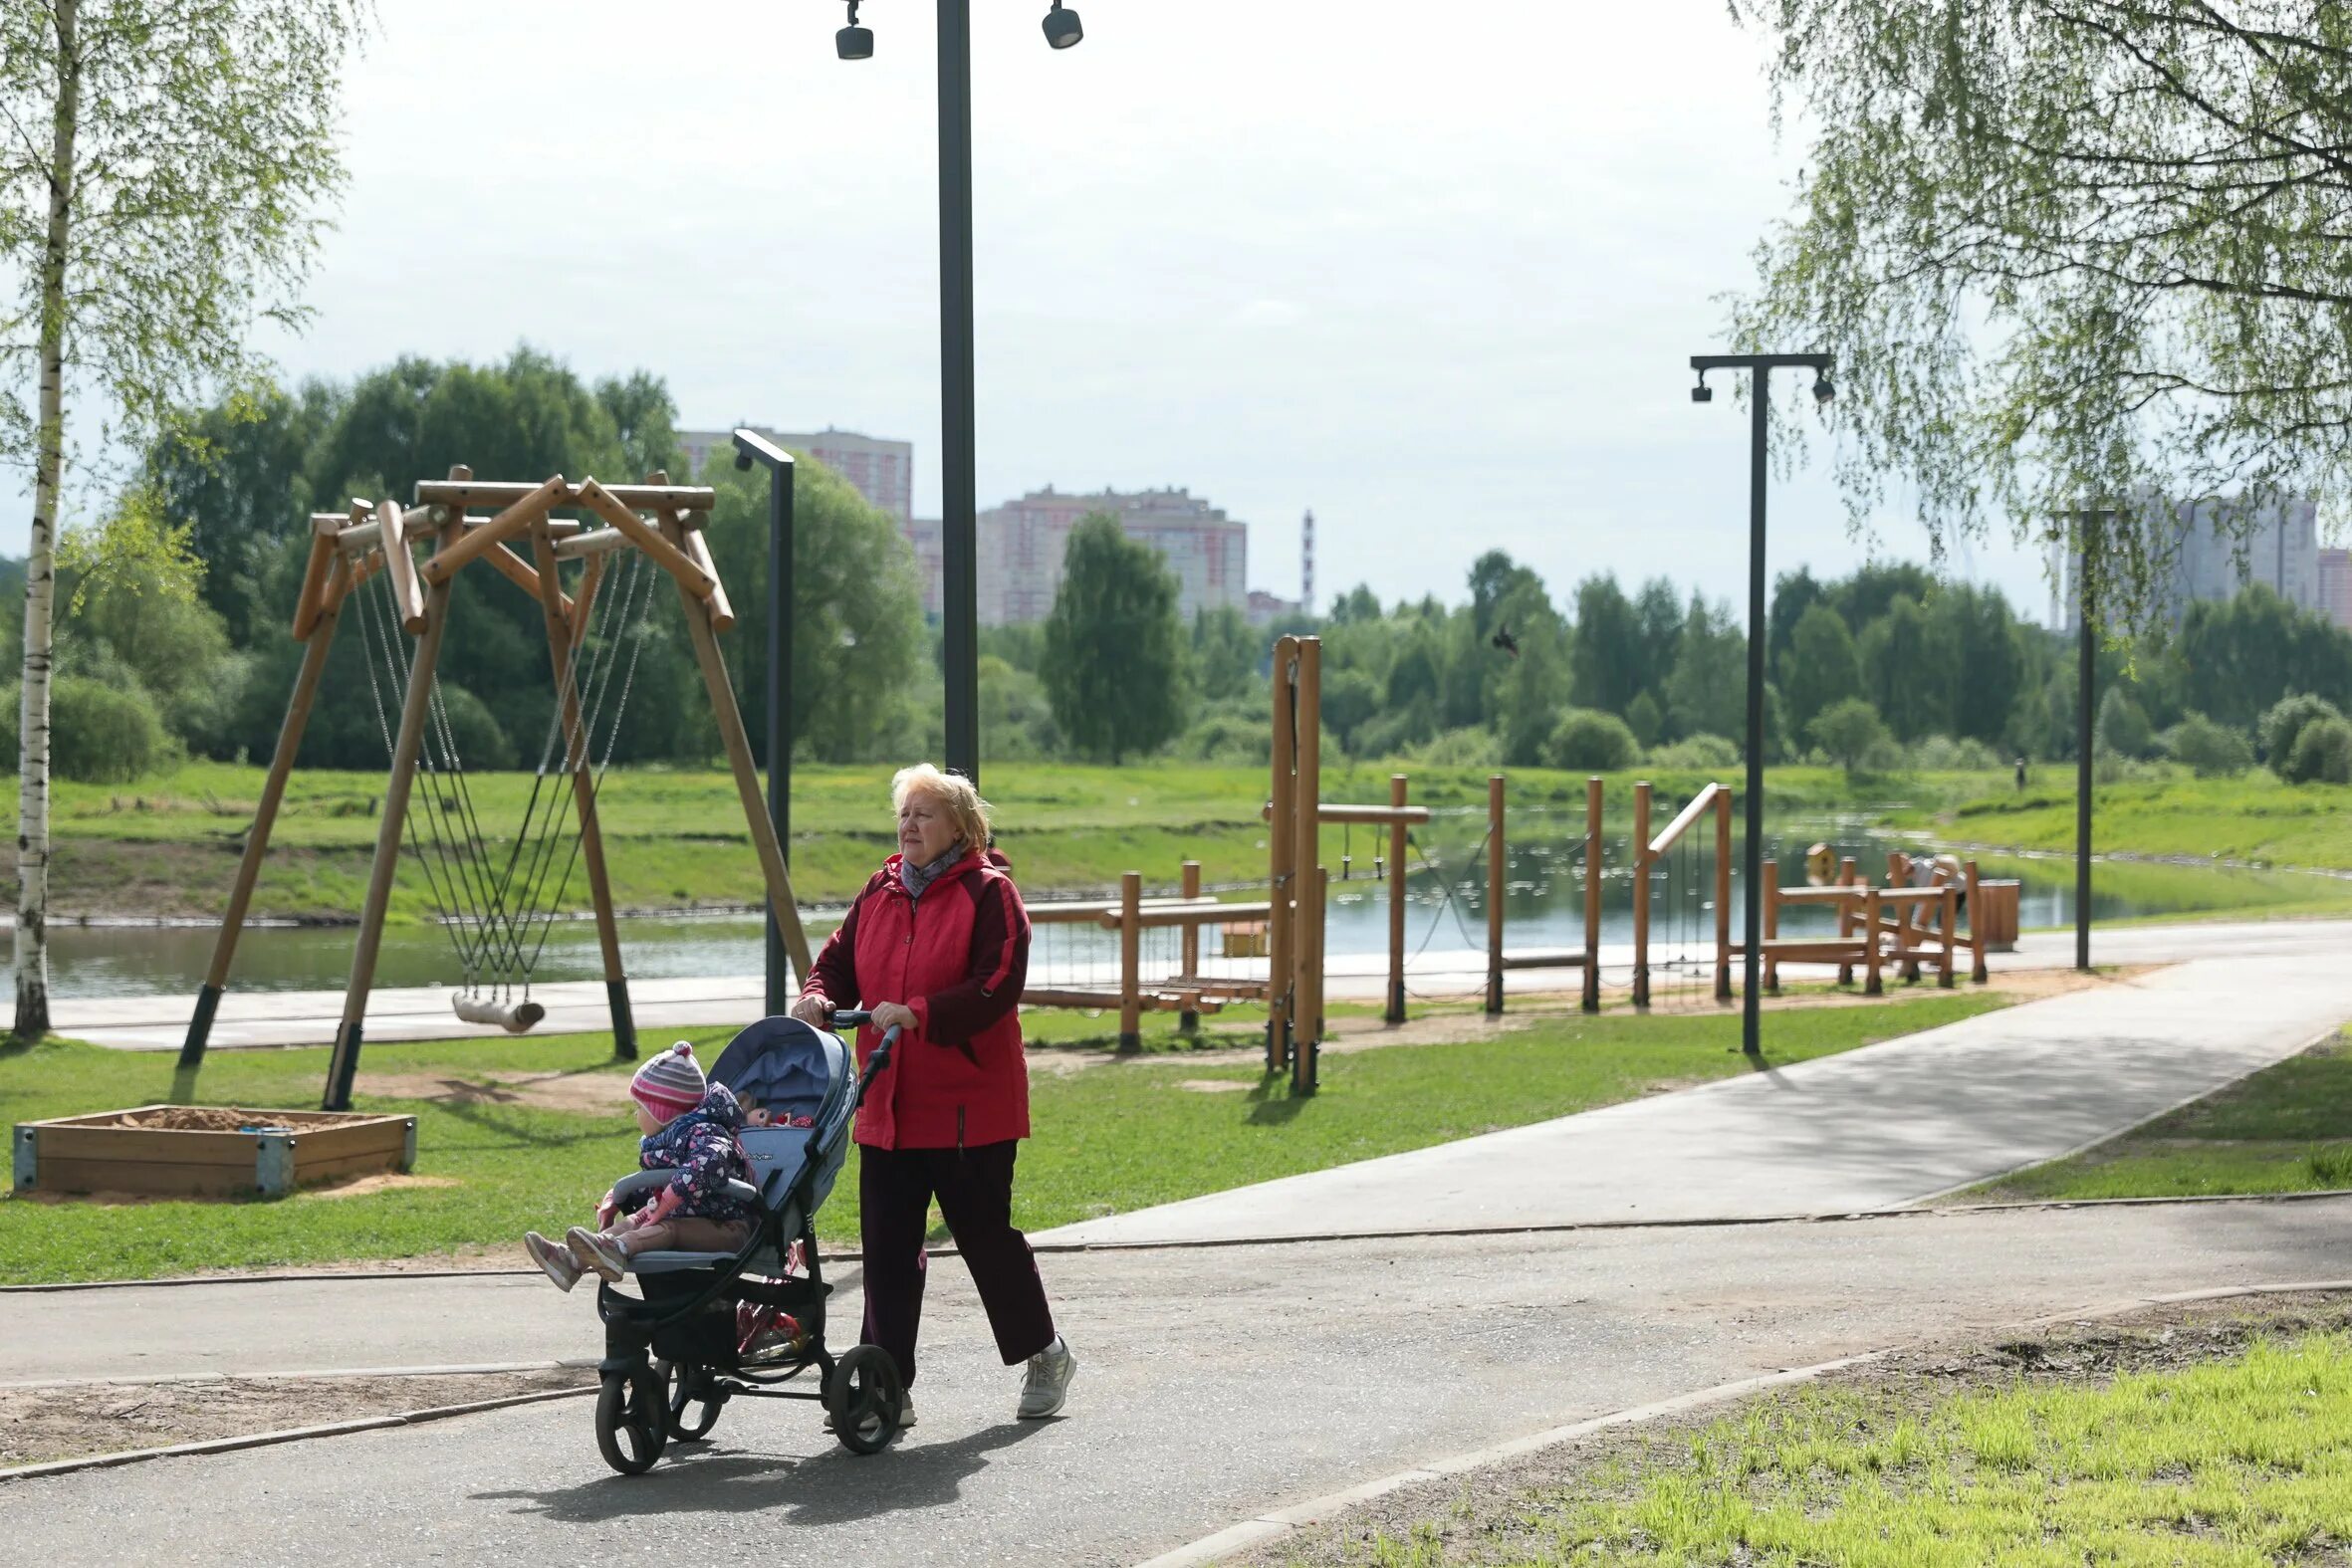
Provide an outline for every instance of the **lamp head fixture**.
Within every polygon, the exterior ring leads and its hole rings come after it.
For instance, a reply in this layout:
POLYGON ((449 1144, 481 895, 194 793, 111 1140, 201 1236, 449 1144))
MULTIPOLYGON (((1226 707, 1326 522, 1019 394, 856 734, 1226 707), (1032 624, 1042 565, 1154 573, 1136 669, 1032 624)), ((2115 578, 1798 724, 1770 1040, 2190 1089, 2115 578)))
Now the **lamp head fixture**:
POLYGON ((1826 370, 1818 371, 1812 390, 1817 405, 1825 408, 1834 400, 1835 390, 1826 370))
POLYGON ((1058 51, 1072 47, 1082 40, 1083 32, 1079 16, 1074 10, 1066 9, 1060 0, 1053 0, 1050 12, 1043 22, 1043 31, 1051 47, 1058 51))
POLYGON ((871 29, 858 25, 857 19, 860 0, 848 0, 847 9, 848 25, 836 32, 836 56, 843 61, 854 61, 870 59, 873 53, 873 37, 871 29))
POLYGON ((1694 403, 1705 404, 1711 402, 1713 397, 1713 390, 1707 386, 1702 372, 1699 381, 1691 390, 1691 399, 1694 403))
POLYGON ((749 454, 738 451, 734 458, 734 466, 738 471, 747 472, 753 467, 753 461, 749 454))

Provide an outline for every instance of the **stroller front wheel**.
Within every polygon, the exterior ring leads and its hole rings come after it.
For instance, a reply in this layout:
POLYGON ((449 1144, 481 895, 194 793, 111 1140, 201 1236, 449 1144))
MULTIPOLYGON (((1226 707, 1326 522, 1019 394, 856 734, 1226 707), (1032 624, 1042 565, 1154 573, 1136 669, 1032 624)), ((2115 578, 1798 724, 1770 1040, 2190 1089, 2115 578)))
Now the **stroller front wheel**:
POLYGON ((662 1382, 650 1364, 642 1362, 625 1372, 606 1373, 601 1380, 595 1415, 598 1447, 610 1467, 627 1475, 645 1472, 658 1461, 668 1437, 668 1413, 662 1382))
POLYGON ((878 1345, 858 1345, 847 1352, 836 1365, 823 1393, 838 1441, 853 1454, 868 1455, 881 1451, 897 1433, 904 1388, 894 1359, 878 1345))
POLYGON ((716 1426, 727 1395, 708 1368, 688 1363, 664 1360, 655 1365, 666 1393, 667 1435, 671 1441, 692 1442, 701 1440, 716 1426))

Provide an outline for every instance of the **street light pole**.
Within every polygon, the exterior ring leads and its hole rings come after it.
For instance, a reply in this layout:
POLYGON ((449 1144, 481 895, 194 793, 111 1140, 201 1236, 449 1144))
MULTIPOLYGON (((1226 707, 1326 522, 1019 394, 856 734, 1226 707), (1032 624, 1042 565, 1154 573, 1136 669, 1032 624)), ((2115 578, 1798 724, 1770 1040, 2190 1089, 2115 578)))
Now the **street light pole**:
POLYGON ((1821 354, 1765 354, 1758 355, 1694 355, 1690 362, 1701 378, 1692 395, 1696 403, 1712 400, 1703 378, 1712 369, 1750 370, 1752 394, 1751 511, 1746 727, 1746 841, 1744 851, 1743 1050, 1750 1056, 1761 1056, 1761 974, 1765 657, 1767 638, 1765 588, 1769 403, 1769 372, 1778 367, 1809 367, 1815 371, 1815 399, 1825 406, 1833 395, 1829 379, 1833 357, 1821 354))
MULTIPOLYGON (((738 469, 748 469, 757 461, 768 470, 770 481, 765 713, 769 810, 784 859, 789 869, 792 719, 795 467, 792 455, 752 430, 738 428, 733 434, 738 469)), ((789 965, 780 925, 772 907, 767 914, 765 979, 766 1016, 782 1015, 789 1006, 789 965)))
POLYGON ((948 770, 980 784, 977 676, 977 511, 971 120, 970 0, 938 0, 938 72, 942 403, 943 425, 942 610, 944 701, 944 760, 948 770))
POLYGON ((2077 515, 2076 544, 2078 650, 2076 865, 2075 910, 2077 971, 2088 973, 2092 967, 2090 954, 2093 758, 2095 739, 2093 694, 2096 677, 2096 645, 2094 629, 2091 555, 2094 531, 2100 522, 2099 514, 2087 510, 2077 515))

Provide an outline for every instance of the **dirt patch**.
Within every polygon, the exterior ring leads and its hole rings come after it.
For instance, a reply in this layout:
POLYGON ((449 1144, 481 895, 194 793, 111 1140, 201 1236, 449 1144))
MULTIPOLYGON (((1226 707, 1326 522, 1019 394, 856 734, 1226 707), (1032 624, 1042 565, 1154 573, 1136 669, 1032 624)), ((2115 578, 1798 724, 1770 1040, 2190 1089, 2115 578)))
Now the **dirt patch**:
POLYGON ((580 1071, 493 1070, 463 1077, 446 1074, 360 1072, 353 1083, 356 1093, 458 1106, 501 1104, 592 1114, 625 1110, 629 1105, 627 1073, 599 1069, 580 1071))
MULTIPOLYGON (((1384 1561, 1378 1543, 1415 1542, 1417 1562, 1477 1564, 1549 1560, 1558 1547, 1543 1518, 1545 1497, 1623 1492, 1640 1474, 1665 1471, 1688 1457, 1690 1436, 1724 1418, 1788 1397, 1784 1392, 1611 1431, 1441 1480, 1407 1486, 1222 1561, 1268 1568, 1330 1568, 1384 1561)), ((2053 1321, 1915 1347, 1820 1380, 1818 1386, 1868 1395, 1884 1426, 1923 1412, 1957 1394, 2027 1384, 2098 1385, 2126 1373, 2175 1371, 2235 1356, 2257 1336, 2352 1330, 2352 1294, 2313 1292, 2294 1295, 2174 1304, 2112 1318, 2053 1321)))
POLYGON ((453 1188, 463 1185, 454 1178, 403 1174, 377 1174, 335 1185, 306 1189, 297 1196, 301 1199, 337 1200, 368 1196, 379 1192, 453 1188))
POLYGON ((0 1468, 111 1453, 229 1438, 534 1393, 591 1386, 595 1375, 591 1369, 554 1369, 522 1373, 418 1377, 228 1379, 142 1384, 88 1384, 0 1390, 0 1468))
POLYGON ((1245 1080, 1216 1080, 1191 1079, 1179 1081, 1174 1087, 1186 1091, 1210 1094, 1251 1091, 1257 1086, 1245 1080))

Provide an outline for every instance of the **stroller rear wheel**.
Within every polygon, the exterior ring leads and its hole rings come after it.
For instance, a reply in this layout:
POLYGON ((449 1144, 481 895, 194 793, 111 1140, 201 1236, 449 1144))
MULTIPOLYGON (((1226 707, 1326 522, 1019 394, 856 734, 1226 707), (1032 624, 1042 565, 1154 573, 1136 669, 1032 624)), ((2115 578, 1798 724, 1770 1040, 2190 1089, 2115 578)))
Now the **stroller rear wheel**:
POLYGON ((823 1393, 838 1441, 854 1454, 869 1455, 880 1451, 897 1432, 904 1389, 894 1358, 879 1346, 860 1345, 849 1350, 836 1365, 823 1393))
POLYGON ((595 1413, 598 1450, 614 1470, 628 1474, 642 1473, 657 1463, 666 1443, 669 1427, 662 1381, 650 1364, 641 1362, 624 1373, 606 1373, 602 1378, 595 1413))
POLYGON ((656 1371, 666 1392, 667 1434, 671 1441, 690 1442, 702 1440, 715 1426, 726 1400, 726 1393, 708 1367, 666 1360, 656 1363, 656 1371))

